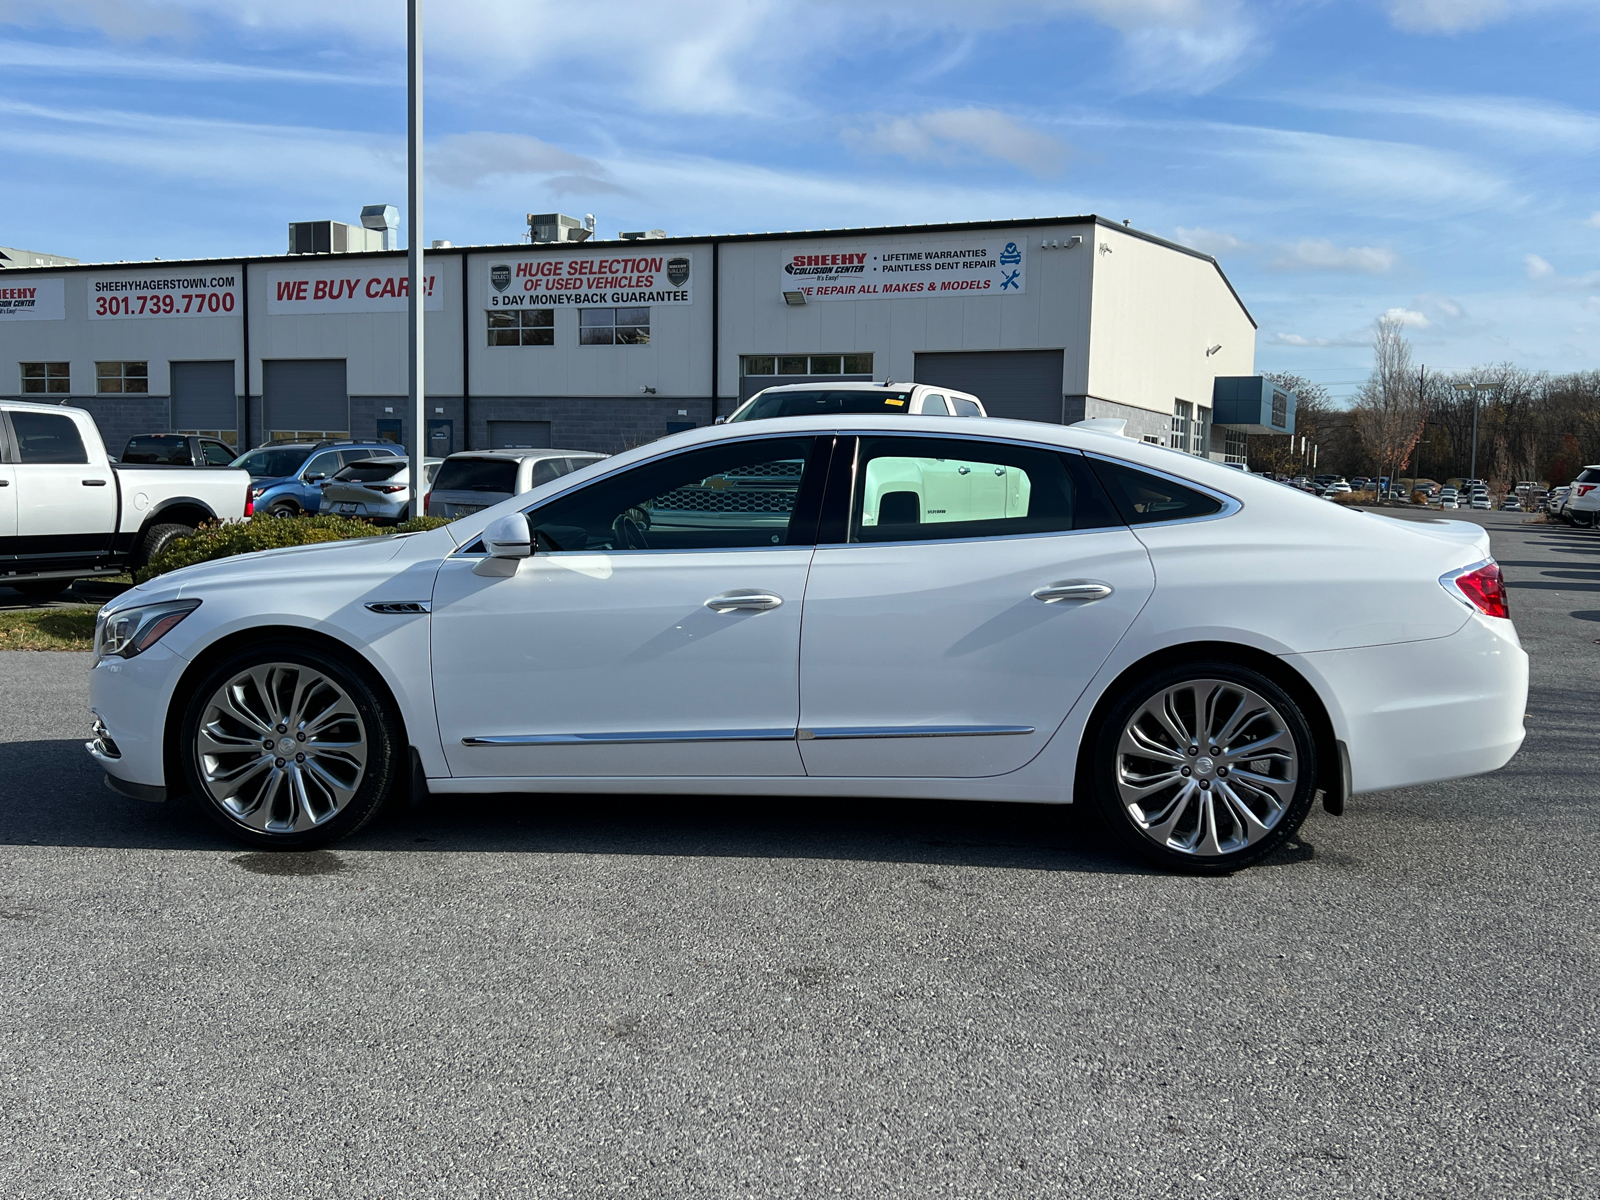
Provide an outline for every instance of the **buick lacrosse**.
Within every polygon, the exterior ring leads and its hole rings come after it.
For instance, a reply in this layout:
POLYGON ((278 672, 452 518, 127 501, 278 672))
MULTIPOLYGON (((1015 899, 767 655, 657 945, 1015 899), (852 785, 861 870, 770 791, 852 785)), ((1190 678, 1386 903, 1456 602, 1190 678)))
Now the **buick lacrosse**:
POLYGON ((1120 422, 1061 427, 1018 421, 834 414, 692 430, 602 461, 431 532, 272 551, 188 567, 126 592, 100 613, 91 678, 95 757, 117 791, 154 800, 186 793, 239 838, 261 847, 309 847, 352 833, 390 798, 407 793, 623 793, 940 798, 1091 804, 1123 845, 1168 868, 1232 871, 1268 854, 1297 830, 1317 795, 1336 813, 1349 795, 1496 770, 1521 744, 1528 671, 1483 529, 1454 521, 1412 523, 1351 511, 1228 467, 1119 436, 1120 422))

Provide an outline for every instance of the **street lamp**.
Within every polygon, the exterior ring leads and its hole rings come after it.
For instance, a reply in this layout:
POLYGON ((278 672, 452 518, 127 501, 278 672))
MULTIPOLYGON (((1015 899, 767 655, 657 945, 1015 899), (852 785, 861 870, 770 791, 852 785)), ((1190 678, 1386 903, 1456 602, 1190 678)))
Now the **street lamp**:
POLYGON ((422 85, 422 0, 407 0, 408 33, 408 212, 408 288, 409 398, 414 420, 410 460, 411 515, 422 517, 425 473, 424 460, 427 447, 424 374, 425 282, 423 251, 423 202, 422 179, 423 136, 422 85))
POLYGON ((1471 478, 1476 479, 1476 462, 1478 442, 1478 428, 1479 396, 1484 393, 1494 393, 1499 391, 1499 385, 1490 383, 1457 383, 1452 385, 1457 394, 1464 398, 1470 395, 1473 402, 1473 423, 1471 465, 1471 478))

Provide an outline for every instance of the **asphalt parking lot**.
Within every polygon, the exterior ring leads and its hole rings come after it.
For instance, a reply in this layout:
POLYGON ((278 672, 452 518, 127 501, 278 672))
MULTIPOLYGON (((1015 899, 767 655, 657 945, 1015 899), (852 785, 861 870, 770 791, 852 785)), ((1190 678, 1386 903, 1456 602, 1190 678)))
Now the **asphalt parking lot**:
POLYGON ((1533 667, 1528 743, 1494 776, 1357 798, 1338 820, 1314 809, 1300 843, 1259 869, 1215 880, 1154 875, 1119 858, 1069 812, 987 805, 484 798, 395 815, 329 853, 271 856, 244 853, 182 804, 148 805, 108 793, 84 752, 87 655, 0 653, 0 1194, 9 1197, 1145 1197, 1592 1197, 1600 1192, 1597 769, 1600 536, 1501 514, 1460 514, 1490 527, 1533 667))

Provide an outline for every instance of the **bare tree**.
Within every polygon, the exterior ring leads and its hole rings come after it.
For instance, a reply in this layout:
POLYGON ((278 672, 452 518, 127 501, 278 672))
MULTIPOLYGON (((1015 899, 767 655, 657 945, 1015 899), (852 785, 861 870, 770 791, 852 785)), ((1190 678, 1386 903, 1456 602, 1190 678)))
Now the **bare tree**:
POLYGON ((1329 436, 1333 403, 1326 388, 1299 375, 1287 372, 1265 373, 1265 378, 1296 396, 1295 431, 1294 435, 1255 435, 1249 438, 1248 455, 1252 470, 1273 474, 1293 474, 1311 469, 1309 451, 1301 452, 1302 438, 1306 445, 1319 445, 1329 436))
POLYGON ((1386 316, 1377 322, 1374 338, 1374 370, 1357 394, 1352 412, 1355 428, 1365 448, 1377 462, 1379 476, 1387 476, 1393 483, 1407 466, 1427 421, 1427 391, 1412 363, 1411 346, 1404 336, 1402 323, 1386 316))

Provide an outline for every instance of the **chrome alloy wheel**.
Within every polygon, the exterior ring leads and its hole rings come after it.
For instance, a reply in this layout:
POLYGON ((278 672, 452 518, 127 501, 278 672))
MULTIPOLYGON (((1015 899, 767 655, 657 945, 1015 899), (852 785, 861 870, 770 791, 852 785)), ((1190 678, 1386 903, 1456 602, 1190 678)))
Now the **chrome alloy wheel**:
POLYGON ((223 811, 246 828, 268 834, 297 833, 327 823, 353 799, 367 771, 368 740, 361 714, 345 690, 317 669, 299 663, 267 663, 249 667, 216 690, 204 707, 195 736, 196 763, 206 790, 223 811))
POLYGON ((1299 757, 1292 732, 1279 710, 1259 694, 1233 681, 1194 678, 1161 690, 1139 707, 1123 727, 1117 750, 1116 779, 1120 800, 1135 827, 1158 846, 1194 856, 1218 856, 1246 849, 1271 833, 1292 805, 1299 775, 1299 757))

